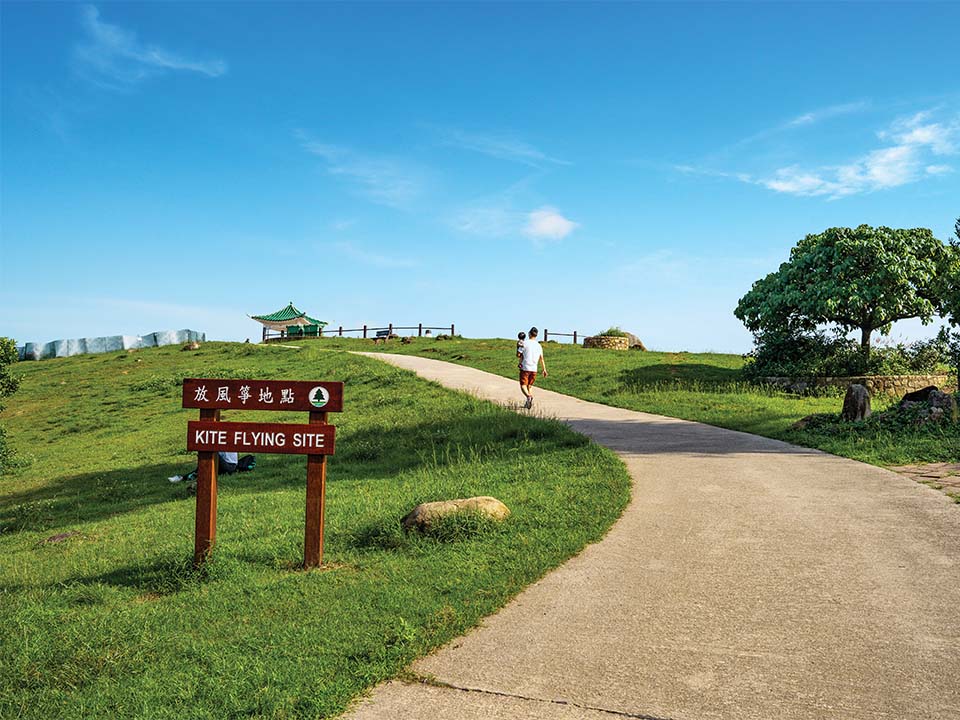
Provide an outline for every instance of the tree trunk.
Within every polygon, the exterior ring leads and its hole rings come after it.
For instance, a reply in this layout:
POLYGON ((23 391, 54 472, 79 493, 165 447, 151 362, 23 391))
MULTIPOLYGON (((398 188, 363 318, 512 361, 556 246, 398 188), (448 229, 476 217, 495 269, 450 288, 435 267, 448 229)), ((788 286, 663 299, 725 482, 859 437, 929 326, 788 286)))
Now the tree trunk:
POLYGON ((866 357, 869 357, 871 346, 871 338, 873 327, 861 327, 861 349, 866 357))

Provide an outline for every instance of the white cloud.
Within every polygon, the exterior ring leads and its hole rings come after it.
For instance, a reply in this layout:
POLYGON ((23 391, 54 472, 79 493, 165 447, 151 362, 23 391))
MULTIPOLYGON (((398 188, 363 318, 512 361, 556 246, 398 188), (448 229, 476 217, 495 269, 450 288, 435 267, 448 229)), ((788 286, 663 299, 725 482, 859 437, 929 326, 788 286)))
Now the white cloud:
POLYGON ((306 151, 323 159, 331 175, 344 177, 352 183, 360 194, 379 204, 399 209, 407 209, 423 192, 424 182, 422 174, 394 158, 370 156, 355 152, 348 148, 318 142, 306 138, 303 133, 298 133, 303 147, 306 151))
POLYGON ((98 84, 116 89, 127 87, 145 79, 171 71, 193 72, 210 77, 219 77, 227 72, 227 63, 220 59, 204 61, 190 59, 155 45, 146 45, 140 42, 135 33, 101 20, 99 11, 95 6, 82 6, 82 22, 86 37, 74 50, 74 56, 81 73, 98 84))
POLYGON ((578 223, 569 220, 553 207, 545 206, 531 212, 527 216, 527 221, 523 233, 537 241, 560 241, 579 227, 578 223))
POLYGON ((571 165, 568 161, 550 156, 537 148, 519 139, 503 136, 465 132, 460 130, 442 130, 442 144, 480 153, 492 157, 518 162, 534 167, 541 167, 548 164, 563 165, 571 165))
POLYGON ((895 120, 889 128, 878 133, 878 138, 895 143, 873 150, 847 164, 809 169, 803 169, 796 165, 778 169, 770 176, 757 180, 751 177, 740 180, 762 185, 773 191, 801 196, 826 196, 832 199, 898 187, 915 182, 929 175, 939 175, 949 172, 952 168, 946 164, 927 165, 928 157, 957 154, 956 139, 960 133, 960 117, 948 123, 929 123, 930 112, 922 112, 909 117, 895 120))

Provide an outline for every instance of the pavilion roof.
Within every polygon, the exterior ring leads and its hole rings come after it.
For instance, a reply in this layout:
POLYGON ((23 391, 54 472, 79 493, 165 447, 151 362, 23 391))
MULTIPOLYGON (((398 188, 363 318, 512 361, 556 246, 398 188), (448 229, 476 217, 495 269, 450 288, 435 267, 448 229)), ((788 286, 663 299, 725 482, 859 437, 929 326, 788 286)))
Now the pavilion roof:
POLYGON ((327 322, 318 320, 309 316, 304 312, 295 307, 291 300, 287 306, 279 310, 269 314, 250 316, 251 318, 260 322, 266 326, 275 329, 281 329, 291 325, 318 325, 322 327, 327 326, 327 322))

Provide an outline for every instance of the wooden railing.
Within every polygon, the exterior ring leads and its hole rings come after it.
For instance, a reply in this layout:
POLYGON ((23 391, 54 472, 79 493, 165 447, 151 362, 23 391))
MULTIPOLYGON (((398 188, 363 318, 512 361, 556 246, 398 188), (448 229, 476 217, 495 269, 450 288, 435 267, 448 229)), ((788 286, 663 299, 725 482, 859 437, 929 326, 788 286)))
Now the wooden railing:
POLYGON ((545 327, 543 331, 543 342, 548 342, 549 338, 554 336, 559 337, 571 337, 574 345, 578 344, 578 337, 583 338, 579 336, 577 331, 573 331, 572 333, 552 332, 548 331, 545 327))
POLYGON ((377 331, 389 335, 398 334, 398 331, 417 331, 417 336, 422 337, 425 331, 429 336, 434 331, 448 331, 451 336, 455 335, 455 325, 445 326, 428 326, 421 323, 416 326, 399 326, 391 323, 383 327, 377 327, 365 325, 358 328, 331 327, 319 328, 316 335, 291 335, 284 331, 272 331, 264 326, 262 340, 266 342, 293 339, 336 337, 347 337, 351 334, 357 334, 363 338, 377 338, 377 331))

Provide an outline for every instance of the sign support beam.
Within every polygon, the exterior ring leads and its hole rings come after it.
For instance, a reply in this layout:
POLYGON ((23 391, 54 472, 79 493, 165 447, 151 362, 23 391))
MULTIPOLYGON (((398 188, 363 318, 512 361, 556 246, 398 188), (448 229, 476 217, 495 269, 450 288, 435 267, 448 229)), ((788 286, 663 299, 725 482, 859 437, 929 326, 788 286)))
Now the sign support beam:
MULTIPOLYGON (((307 456, 307 476, 304 555, 304 569, 319 567, 322 563, 323 552, 325 509, 326 455, 316 455, 312 454, 307 456)), ((309 425, 327 425, 327 412, 310 412, 309 425)))
MULTIPOLYGON (((217 484, 218 452, 199 452, 196 489, 195 551, 194 556, 194 567, 200 567, 208 557, 215 541, 217 513, 217 484)), ((200 409, 200 420, 218 422, 220 415, 220 410, 200 409)))

